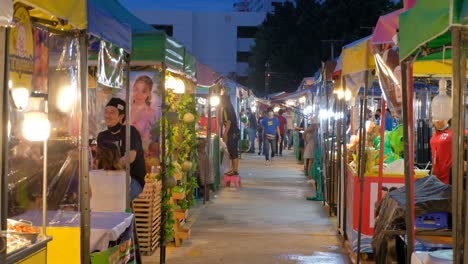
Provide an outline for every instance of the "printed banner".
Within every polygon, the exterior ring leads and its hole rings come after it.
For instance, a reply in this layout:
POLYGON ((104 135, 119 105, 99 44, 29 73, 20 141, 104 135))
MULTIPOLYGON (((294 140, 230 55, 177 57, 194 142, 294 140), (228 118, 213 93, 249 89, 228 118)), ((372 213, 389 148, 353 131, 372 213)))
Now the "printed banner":
POLYGON ((10 89, 19 88, 25 88, 31 91, 33 68, 34 61, 33 52, 33 33, 29 13, 24 7, 20 6, 15 11, 14 16, 15 26, 10 29, 9 52, 10 76, 9 85, 10 89))
MULTIPOLYGON (((142 140, 146 159, 155 158, 159 157, 159 138, 161 109, 161 98, 157 91, 158 89, 157 77, 159 73, 152 71, 135 71, 130 73, 130 86, 131 110, 130 122, 140 133, 142 140)), ((123 89, 116 95, 125 100, 125 90, 123 89)))

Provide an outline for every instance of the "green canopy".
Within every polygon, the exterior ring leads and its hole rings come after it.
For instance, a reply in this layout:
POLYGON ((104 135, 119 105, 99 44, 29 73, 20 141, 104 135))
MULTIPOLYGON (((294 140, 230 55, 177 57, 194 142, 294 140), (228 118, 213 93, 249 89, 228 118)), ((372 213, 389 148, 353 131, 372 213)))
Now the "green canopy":
POLYGON ((172 69, 188 75, 194 77, 191 67, 186 67, 184 63, 185 59, 185 47, 181 44, 166 35, 165 32, 157 30, 134 15, 123 6, 116 0, 101 0, 97 1, 93 1, 98 7, 107 11, 115 17, 120 22, 124 24, 129 25, 132 31, 132 53, 131 64, 135 64, 146 65, 165 62, 168 67, 172 69))
POLYGON ((420 48, 424 46, 429 49, 441 49, 431 53, 431 58, 425 58, 430 60, 438 59, 442 60, 451 58, 451 53, 447 53, 444 47, 449 47, 451 43, 450 27, 456 25, 466 25, 468 22, 468 1, 460 0, 418 0, 414 6, 408 10, 399 15, 399 34, 400 60, 402 61, 416 52, 420 48))
POLYGON ((195 78, 197 70, 196 67, 196 59, 193 55, 186 51, 185 53, 184 60, 184 72, 189 76, 193 78, 195 78))

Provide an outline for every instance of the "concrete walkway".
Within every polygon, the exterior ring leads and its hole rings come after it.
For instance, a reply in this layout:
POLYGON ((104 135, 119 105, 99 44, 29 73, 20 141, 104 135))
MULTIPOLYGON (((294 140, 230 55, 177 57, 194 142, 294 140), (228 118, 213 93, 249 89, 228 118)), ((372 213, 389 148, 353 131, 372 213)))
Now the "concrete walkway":
MULTIPOLYGON (((171 264, 192 263, 215 264, 219 263, 228 264, 236 264, 253 263, 257 264, 288 263, 304 264, 309 263, 351 263, 336 234, 336 229, 321 202, 307 201, 304 197, 313 195, 312 188, 307 185, 302 170, 302 165, 297 165, 292 152, 287 152, 284 157, 277 158, 271 166, 265 166, 264 158, 255 154, 244 155, 240 163, 240 169, 243 187, 238 190, 231 188, 225 188, 218 192, 216 197, 194 215, 192 229, 191 239, 185 241, 181 247, 169 250, 166 263, 171 264)), ((159 253, 153 256, 144 258, 144 263, 158 263, 159 253)))

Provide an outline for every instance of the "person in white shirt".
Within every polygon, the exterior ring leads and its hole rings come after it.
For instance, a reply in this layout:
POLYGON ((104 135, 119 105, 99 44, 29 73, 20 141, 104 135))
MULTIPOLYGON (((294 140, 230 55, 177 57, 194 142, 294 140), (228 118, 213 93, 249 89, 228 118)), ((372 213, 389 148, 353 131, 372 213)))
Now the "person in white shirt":
POLYGON ((105 212, 124 212, 126 208, 126 192, 125 188, 126 184, 126 172, 120 162, 120 152, 118 146, 112 143, 105 142, 98 144, 96 151, 96 165, 97 169, 89 172, 91 192, 90 206, 92 211, 105 212))
POLYGON ((288 108, 283 116, 286 118, 286 134, 285 147, 286 145, 289 151, 292 147, 293 141, 293 132, 295 128, 294 123, 294 115, 291 110, 291 109, 288 108))

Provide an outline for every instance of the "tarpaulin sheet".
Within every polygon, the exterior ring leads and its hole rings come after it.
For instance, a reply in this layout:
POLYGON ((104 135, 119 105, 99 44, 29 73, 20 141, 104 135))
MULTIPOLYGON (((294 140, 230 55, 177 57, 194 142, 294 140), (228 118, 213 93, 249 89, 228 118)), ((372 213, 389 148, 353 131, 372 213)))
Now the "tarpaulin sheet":
POLYGON ((13 2, 10 0, 0 0, 0 26, 8 26, 12 22, 13 14, 13 2))
MULTIPOLYGON (((383 198, 381 203, 377 210, 378 215, 375 226, 374 233, 372 240, 372 245, 376 263, 383 263, 387 255, 387 244, 391 237, 384 231, 389 230, 405 230, 405 217, 406 209, 405 186, 391 192, 383 198)), ((452 186, 443 183, 436 177, 431 175, 427 177, 422 178, 415 181, 414 191, 415 217, 430 213, 443 212, 451 213, 452 201, 451 197, 452 191, 452 186)))
POLYGON ((88 33, 113 44, 118 47, 124 49, 127 53, 131 53, 132 35, 132 31, 129 24, 118 20, 118 19, 113 12, 115 5, 111 6, 107 6, 103 5, 108 1, 102 2, 99 0, 88 0, 87 6, 88 18, 88 33))

